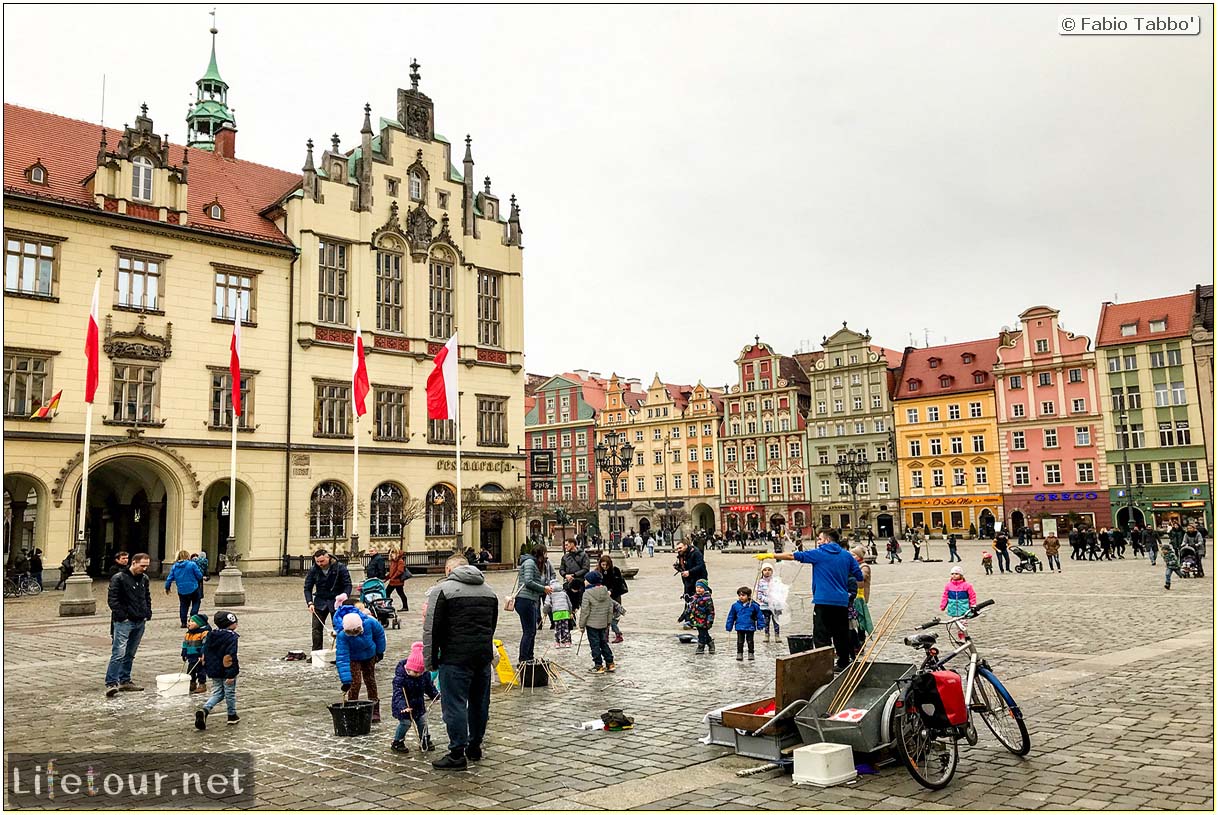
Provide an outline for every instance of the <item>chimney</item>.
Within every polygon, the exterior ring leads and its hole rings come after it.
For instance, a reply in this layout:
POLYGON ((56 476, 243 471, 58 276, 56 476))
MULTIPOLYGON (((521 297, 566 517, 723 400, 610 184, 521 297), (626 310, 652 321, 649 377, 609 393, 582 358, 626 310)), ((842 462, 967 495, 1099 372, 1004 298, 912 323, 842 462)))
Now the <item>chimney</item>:
POLYGON ((232 122, 222 122, 214 136, 214 152, 221 157, 231 159, 235 159, 235 139, 237 130, 232 122))

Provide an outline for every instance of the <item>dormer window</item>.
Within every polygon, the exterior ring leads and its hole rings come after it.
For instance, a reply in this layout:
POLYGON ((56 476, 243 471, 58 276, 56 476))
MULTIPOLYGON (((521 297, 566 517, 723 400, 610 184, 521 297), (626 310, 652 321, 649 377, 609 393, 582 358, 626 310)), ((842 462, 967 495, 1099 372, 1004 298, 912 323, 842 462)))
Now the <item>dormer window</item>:
POLYGON ((153 166, 151 161, 147 157, 139 156, 132 160, 133 167, 132 196, 135 200, 152 201, 152 188, 153 166))
POLYGON ((1120 336, 1134 336, 1137 332, 1137 322, 1120 325, 1120 336))
POLYGON ((963 353, 962 356, 962 362, 965 364, 971 364, 974 360, 974 356, 970 353, 963 353))
POLYGON ((1166 331, 1166 319, 1159 319, 1149 321, 1149 329, 1150 333, 1160 333, 1166 331))
POLYGON ((939 367, 940 359, 936 357, 931 357, 928 361, 929 366, 932 370, 939 367))
POLYGON ((981 371, 975 371, 974 374, 974 384, 984 384, 986 380, 987 374, 981 371))
POLYGON ((954 378, 952 376, 944 374, 939 377, 940 385, 941 388, 947 388, 951 387, 954 378))
POLYGON ((907 381, 908 391, 913 392, 917 392, 920 388, 920 380, 916 379, 911 379, 907 381))
POLYGON ((31 183, 45 186, 47 183, 47 172, 40 160, 26 170, 27 177, 31 183))
POLYGON ((215 201, 206 207, 206 213, 208 217, 214 220, 224 220, 224 214, 223 207, 216 201, 215 201))

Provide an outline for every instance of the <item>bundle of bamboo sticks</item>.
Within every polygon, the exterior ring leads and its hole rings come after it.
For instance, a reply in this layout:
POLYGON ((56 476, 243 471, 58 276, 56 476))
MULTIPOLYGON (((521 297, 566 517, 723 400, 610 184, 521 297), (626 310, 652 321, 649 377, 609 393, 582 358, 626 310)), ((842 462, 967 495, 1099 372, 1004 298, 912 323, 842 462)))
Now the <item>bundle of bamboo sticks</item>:
POLYGON ((914 597, 913 592, 908 595, 898 595, 894 601, 877 621, 869 638, 864 652, 849 665, 827 711, 827 716, 832 716, 844 709, 861 685, 875 658, 898 627, 907 607, 914 597))

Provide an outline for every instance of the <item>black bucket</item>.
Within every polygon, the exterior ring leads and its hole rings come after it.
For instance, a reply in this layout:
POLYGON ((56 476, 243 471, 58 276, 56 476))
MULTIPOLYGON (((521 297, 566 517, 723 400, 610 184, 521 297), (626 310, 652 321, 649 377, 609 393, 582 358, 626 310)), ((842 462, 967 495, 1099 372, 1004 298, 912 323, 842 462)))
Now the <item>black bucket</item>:
POLYGON ((374 702, 367 700, 356 700, 330 704, 329 709, 333 719, 335 736, 363 736, 369 734, 371 727, 374 702))
POLYGON ((815 648, 813 635, 787 635, 789 652, 793 654, 812 650, 815 648))
POLYGON ((523 687, 535 688, 549 686, 549 673, 548 662, 544 660, 530 660, 521 664, 521 679, 523 687))

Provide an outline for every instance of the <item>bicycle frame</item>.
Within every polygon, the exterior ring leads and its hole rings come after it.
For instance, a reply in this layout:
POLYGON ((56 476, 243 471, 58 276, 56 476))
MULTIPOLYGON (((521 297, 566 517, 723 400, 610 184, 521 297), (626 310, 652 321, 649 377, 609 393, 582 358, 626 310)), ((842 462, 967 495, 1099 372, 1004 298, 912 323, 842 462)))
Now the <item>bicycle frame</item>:
POLYGON ((963 634, 964 640, 959 647, 945 656, 938 654, 932 654, 933 647, 926 649, 926 657, 921 667, 924 671, 942 668, 950 661, 964 652, 969 652, 969 661, 966 677, 964 694, 970 722, 973 714, 972 705, 978 667, 983 661, 965 626, 961 623, 962 617, 947 621, 944 625, 950 633, 954 627, 963 634))

